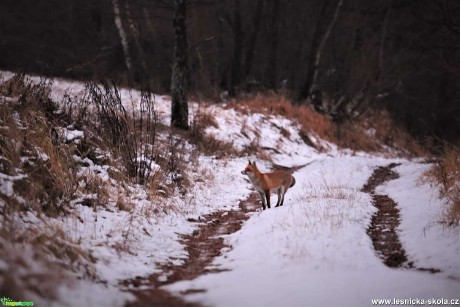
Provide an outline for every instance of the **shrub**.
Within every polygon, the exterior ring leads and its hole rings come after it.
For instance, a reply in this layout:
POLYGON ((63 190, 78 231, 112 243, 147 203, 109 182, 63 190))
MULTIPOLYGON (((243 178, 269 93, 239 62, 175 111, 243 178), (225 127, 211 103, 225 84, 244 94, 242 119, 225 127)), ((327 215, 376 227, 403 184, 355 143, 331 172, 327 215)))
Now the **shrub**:
POLYGON ((134 179, 139 183, 143 184, 147 182, 152 172, 153 161, 155 156, 157 118, 154 107, 153 95, 149 92, 142 92, 138 111, 134 106, 130 115, 123 104, 119 90, 115 84, 110 85, 106 82, 102 82, 100 85, 90 81, 86 86, 86 91, 88 94, 89 104, 94 104, 97 114, 96 125, 102 139, 107 143, 106 147, 110 149, 116 156, 121 158, 123 162, 129 177, 134 179))
POLYGON ((423 174, 422 180, 427 181, 438 188, 441 196, 447 200, 446 207, 442 222, 448 225, 459 225, 460 219, 460 151, 459 147, 453 145, 445 144, 443 147, 443 152, 440 160, 433 164, 433 166, 423 174))
MULTIPOLYGON (((249 111, 284 116, 299 123, 301 127, 300 134, 306 143, 314 148, 319 146, 311 141, 309 137, 312 133, 322 139, 338 145, 343 148, 349 148, 353 150, 360 150, 369 152, 388 151, 391 149, 399 154, 411 156, 417 156, 426 155, 426 153, 420 145, 401 127, 394 122, 387 111, 370 109, 365 113, 366 117, 363 116, 359 118, 338 123, 333 121, 331 117, 325 114, 318 113, 311 105, 296 105, 290 100, 284 96, 271 92, 266 93, 259 93, 233 100, 229 104, 229 106, 245 113, 249 111)), ((320 150, 323 148, 316 148, 320 150)))

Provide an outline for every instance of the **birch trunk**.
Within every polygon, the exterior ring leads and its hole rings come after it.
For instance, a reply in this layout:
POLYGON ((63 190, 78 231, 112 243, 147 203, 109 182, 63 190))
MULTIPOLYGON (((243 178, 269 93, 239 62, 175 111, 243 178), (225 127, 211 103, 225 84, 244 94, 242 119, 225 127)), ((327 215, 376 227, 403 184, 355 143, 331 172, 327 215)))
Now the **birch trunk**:
POLYGON ((118 0, 112 0, 112 3, 114 11, 114 16, 115 24, 119 33, 123 50, 126 68, 130 71, 132 70, 132 64, 130 55, 129 50, 127 37, 126 33, 123 28, 122 22, 120 14, 120 10, 118 2, 118 0))
POLYGON ((337 20, 343 0, 338 0, 335 10, 334 14, 326 30, 323 35, 321 40, 319 40, 321 30, 319 26, 320 22, 318 24, 314 37, 312 45, 312 49, 310 58, 306 81, 300 93, 299 98, 304 99, 308 98, 315 86, 316 86, 318 74, 318 70, 320 62, 323 49, 337 20))

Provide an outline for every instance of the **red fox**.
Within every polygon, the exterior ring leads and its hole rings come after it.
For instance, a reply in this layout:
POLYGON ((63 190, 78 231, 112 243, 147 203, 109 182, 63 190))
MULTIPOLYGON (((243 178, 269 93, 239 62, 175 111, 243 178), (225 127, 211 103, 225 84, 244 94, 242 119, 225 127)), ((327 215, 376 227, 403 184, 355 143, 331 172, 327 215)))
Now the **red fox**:
POLYGON ((280 170, 269 173, 261 173, 257 167, 255 162, 248 161, 250 162, 242 172, 243 175, 247 175, 256 190, 259 194, 262 200, 262 204, 263 210, 266 210, 266 204, 269 209, 270 207, 270 191, 276 191, 278 194, 278 199, 277 203, 275 207, 282 206, 284 202, 284 196, 287 190, 295 184, 296 180, 288 171, 284 171, 280 170))

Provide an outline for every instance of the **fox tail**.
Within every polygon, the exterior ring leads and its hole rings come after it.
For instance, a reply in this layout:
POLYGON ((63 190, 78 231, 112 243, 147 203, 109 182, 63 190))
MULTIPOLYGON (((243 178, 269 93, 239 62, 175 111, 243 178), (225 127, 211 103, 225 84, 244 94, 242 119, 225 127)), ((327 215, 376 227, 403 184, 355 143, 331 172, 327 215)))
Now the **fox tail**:
POLYGON ((294 186, 296 182, 295 177, 292 177, 293 179, 291 184, 290 187, 293 187, 294 186))

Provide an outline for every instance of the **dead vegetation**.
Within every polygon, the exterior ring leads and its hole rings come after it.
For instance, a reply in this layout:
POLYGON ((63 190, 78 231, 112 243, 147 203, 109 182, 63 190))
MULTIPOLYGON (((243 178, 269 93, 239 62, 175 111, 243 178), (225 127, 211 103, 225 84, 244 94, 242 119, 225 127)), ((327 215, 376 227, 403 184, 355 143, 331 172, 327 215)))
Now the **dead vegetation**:
MULTIPOLYGON (((141 93, 139 108, 126 109, 122 103, 120 91, 114 84, 87 82, 85 93, 77 97, 66 96, 58 104, 50 98, 50 81, 33 82, 19 73, 0 86, 0 231, 2 235, 0 242, 6 267, 0 267, 0 285, 3 294, 19 299, 27 293, 36 296, 37 300, 54 300, 58 284, 73 279, 72 274, 84 279, 99 280, 94 265, 97 260, 90 251, 81 247, 81 238, 71 238, 61 225, 64 219, 72 219, 77 223, 86 223, 79 214, 77 208, 90 207, 93 212, 118 210, 127 214, 126 227, 122 231, 123 240, 112 246, 121 252, 130 252, 129 242, 135 235, 134 219, 153 218, 158 215, 181 214, 181 210, 193 210, 193 206, 184 209, 168 199, 178 194, 185 195, 190 187, 189 170, 196 165, 197 157, 193 149, 182 137, 175 135, 173 131, 160 132, 153 97, 148 91, 141 93), (140 206, 135 201, 140 195, 149 201, 140 206), (17 256, 20 250, 26 251, 21 257, 17 256), (37 272, 34 267, 42 268, 37 272)), ((207 124, 203 117, 201 126, 207 124)))
POLYGON ((259 93, 230 101, 228 106, 236 109, 243 113, 256 112, 272 115, 282 115, 299 123, 301 128, 300 133, 306 143, 312 146, 316 145, 307 137, 312 134, 322 139, 338 145, 343 148, 348 148, 355 151, 376 152, 389 152, 394 151, 403 156, 423 156, 428 154, 403 128, 398 126, 391 118, 388 112, 384 110, 367 110, 366 115, 354 120, 346 121, 340 123, 334 122, 332 118, 328 115, 319 113, 313 109, 311 105, 296 105, 289 99, 282 95, 271 92, 268 93, 259 93))
POLYGON ((199 151, 207 155, 214 155, 219 158, 230 155, 236 154, 236 152, 232 145, 223 141, 218 140, 210 136, 205 133, 205 128, 213 126, 211 127, 219 128, 219 126, 215 119, 213 114, 206 108, 199 104, 193 115, 193 119, 191 125, 189 135, 190 142, 196 146, 199 151))
POLYGON ((433 165, 429 170, 425 172, 422 178, 422 182, 427 182, 438 188, 441 196, 446 199, 446 208, 441 222, 451 226, 458 225, 460 221, 460 149, 456 146, 448 144, 444 144, 442 154, 439 160, 433 164, 433 165))
POLYGON ((23 211, 32 210, 50 216, 56 216, 67 211, 66 206, 77 189, 77 183, 75 175, 75 163, 71 156, 72 152, 63 144, 54 144, 52 136, 53 122, 56 121, 55 108, 48 97, 50 85, 43 81, 36 85, 26 84, 23 77, 15 78, 15 83, 11 82, 5 86, 16 89, 11 93, 21 93, 16 98, 16 102, 3 102, 0 107, 1 131, 0 142, 4 145, 1 150, 2 162, 0 171, 15 178, 13 186, 14 192, 19 191, 24 200, 15 202, 23 211))
POLYGON ((366 117, 361 117, 354 121, 348 121, 342 124, 336 126, 337 134, 337 142, 340 146, 354 150, 360 150, 368 152, 384 152, 391 148, 397 151, 402 155, 410 157, 419 156, 427 156, 427 151, 422 146, 401 127, 396 124, 386 110, 371 110, 366 117))
MULTIPOLYGON (((198 108, 193 117, 190 131, 185 133, 167 129, 159 123, 153 97, 148 91, 142 92, 139 107, 130 109, 123 104, 120 89, 114 84, 89 82, 82 96, 74 97, 66 95, 59 105, 50 99, 50 81, 44 80, 34 84, 23 75, 16 75, 0 86, 0 185, 1 248, 6 254, 17 255, 20 249, 28 252, 18 258, 3 256, 9 270, 0 269, 0 287, 13 297, 21 297, 20 291, 28 291, 46 299, 55 298, 53 290, 73 272, 80 278, 98 280, 94 264, 98 260, 80 246, 82 239, 70 238, 59 225, 59 220, 71 217, 78 223, 86 223, 77 213, 76 207, 90 207, 93 212, 117 210, 126 213, 127 219, 122 234, 123 240, 110 244, 119 253, 131 253, 129 242, 133 237, 137 218, 153 219, 160 215, 178 215, 193 211, 194 207, 188 203, 176 204, 173 198, 189 199, 195 178, 190 178, 191 168, 200 173, 196 151, 221 158, 229 155, 258 153, 261 159, 270 159, 269 155, 257 150, 259 146, 256 139, 244 152, 237 153, 231 144, 216 140, 205 133, 206 127, 219 125, 208 108, 198 108), (135 201, 140 189, 146 201, 141 206, 135 201), (35 263, 45 271, 36 272, 30 268, 35 263), (13 270, 20 270, 24 273, 15 277, 13 270), (36 282, 46 278, 46 282, 36 282)), ((310 142, 308 135, 312 133, 320 138, 357 150, 378 151, 383 143, 392 148, 410 148, 412 140, 394 127, 387 114, 375 114, 375 118, 338 127, 325 115, 318 113, 308 106, 296 106, 283 96, 272 94, 258 94, 239 102, 233 101, 229 105, 243 112, 259 112, 284 116, 299 122, 305 142, 310 142)), ((320 191, 312 191, 311 197, 330 197, 331 201, 353 199, 355 191, 348 191, 339 186, 320 191)), ((212 175, 202 171, 200 180, 208 180, 212 175)), ((281 132, 289 138, 289 131, 280 127, 281 132)), ((409 149, 410 154, 416 149, 409 149)))
POLYGON ((335 139, 333 126, 331 120, 326 116, 318 113, 309 106, 305 105, 295 105, 287 97, 273 93, 258 93, 252 96, 244 97, 240 99, 231 101, 228 106, 236 109, 243 113, 254 112, 275 115, 281 115, 287 118, 295 120, 301 125, 301 134, 306 136, 308 132, 313 132, 322 139, 333 142, 335 139))

